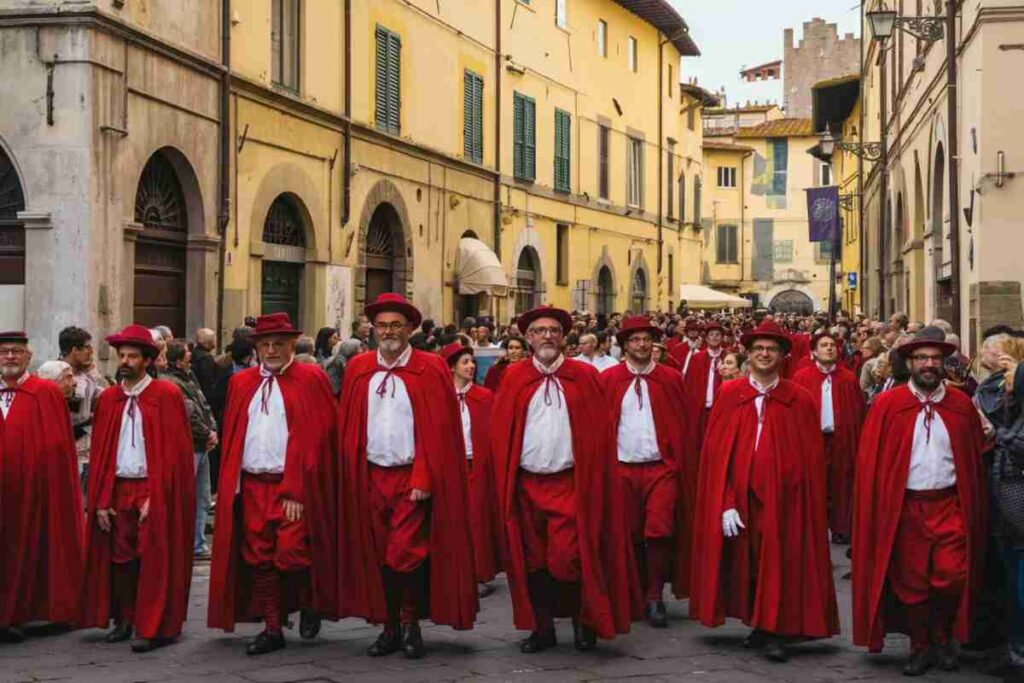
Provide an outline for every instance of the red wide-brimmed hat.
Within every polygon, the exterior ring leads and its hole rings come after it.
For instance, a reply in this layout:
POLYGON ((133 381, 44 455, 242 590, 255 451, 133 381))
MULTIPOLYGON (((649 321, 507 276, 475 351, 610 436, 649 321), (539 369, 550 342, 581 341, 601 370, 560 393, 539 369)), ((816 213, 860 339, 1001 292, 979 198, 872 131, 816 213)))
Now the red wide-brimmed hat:
POLYGON ((661 329, 651 323, 650 319, 645 316, 631 316, 623 321, 622 328, 615 334, 620 347, 625 347, 626 342, 631 335, 638 332, 649 332, 656 343, 662 337, 662 333, 661 329))
POLYGON ((146 327, 136 324, 132 324, 127 326, 119 332, 106 337, 106 342, 111 346, 118 349, 122 346, 134 346, 154 354, 159 353, 159 349, 153 339, 151 332, 146 327))
POLYGON ((712 331, 716 330, 724 334, 725 330, 723 326, 717 321, 710 321, 704 325, 704 330, 705 334, 712 331))
POLYGON ((396 293, 381 293, 374 302, 365 306, 364 312, 371 323, 380 312, 396 312, 404 315, 411 326, 418 327, 422 321, 422 313, 404 297, 396 293))
POLYGON ((462 355, 473 355, 474 352, 472 348, 464 345, 458 340, 447 345, 441 349, 440 354, 441 358, 450 366, 454 366, 462 355))
POLYGON ((704 327, 701 322, 692 318, 690 318, 685 321, 684 330, 687 331, 693 330, 702 331, 704 327))
POLYGON ((558 320, 562 327, 563 334, 567 332, 572 328, 573 323, 571 315, 567 311, 552 306, 542 305, 521 314, 517 318, 516 324, 521 332, 525 334, 530 324, 537 319, 546 317, 558 320))
POLYGON ((766 319, 753 329, 743 334, 741 341, 743 347, 749 350, 753 341, 760 338, 771 339, 779 343, 784 355, 789 353, 792 346, 791 339, 774 320, 768 320, 766 319))
POLYGON ((957 352, 956 345, 946 341, 946 333, 940 328, 932 326, 927 326, 918 331, 912 339, 897 347, 897 353, 903 358, 907 358, 917 349, 929 347, 939 349, 945 358, 957 352))
POLYGON ((0 343, 19 343, 28 344, 28 335, 23 331, 2 331, 0 334, 0 343))
POLYGON ((302 331, 294 328, 288 314, 285 311, 258 316, 252 337, 254 340, 262 337, 275 335, 286 336, 298 336, 302 334, 302 331))

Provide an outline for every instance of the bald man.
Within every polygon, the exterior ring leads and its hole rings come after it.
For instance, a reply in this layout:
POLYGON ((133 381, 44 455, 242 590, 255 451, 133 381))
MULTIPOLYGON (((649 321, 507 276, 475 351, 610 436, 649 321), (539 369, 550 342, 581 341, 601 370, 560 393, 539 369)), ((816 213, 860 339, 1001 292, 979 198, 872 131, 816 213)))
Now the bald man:
POLYGON ((216 348, 216 333, 210 328, 199 328, 196 332, 195 345, 192 352, 191 369, 199 383, 206 400, 210 402, 213 395, 217 374, 214 352, 216 348))

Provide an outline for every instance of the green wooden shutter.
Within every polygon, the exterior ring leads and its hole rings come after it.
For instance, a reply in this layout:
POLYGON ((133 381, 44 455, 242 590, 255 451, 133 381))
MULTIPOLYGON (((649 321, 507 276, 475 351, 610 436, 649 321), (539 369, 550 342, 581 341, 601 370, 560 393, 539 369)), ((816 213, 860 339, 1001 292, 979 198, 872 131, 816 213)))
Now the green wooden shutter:
POLYGON ((531 98, 524 98, 524 114, 523 118, 524 126, 524 150, 523 159, 524 171, 523 178, 530 180, 535 180, 536 176, 536 124, 535 101, 531 98))
POLYGON ((387 69, 388 55, 388 35, 386 30, 379 26, 376 30, 375 74, 376 81, 375 86, 375 121, 377 128, 382 129, 387 129, 387 94, 388 90, 387 81, 388 73, 387 69))
POLYGON ((464 76, 464 157, 478 163, 482 163, 483 151, 483 123, 482 119, 483 95, 483 81, 480 76, 466 69, 464 76))
POLYGON ((394 33, 389 33, 388 40, 388 53, 387 68, 388 72, 387 87, 388 113, 387 124, 389 132, 396 135, 400 134, 400 49, 401 45, 399 36, 394 33))
POLYGON ((474 78, 472 73, 468 70, 464 72, 464 155, 467 159, 471 159, 475 160, 474 155, 473 108, 474 106, 474 78))
POLYGON ((554 174, 554 185, 556 190, 568 192, 571 188, 570 177, 571 118, 567 112, 555 109, 555 116, 554 174))
POLYGON ((525 99, 519 94, 514 92, 513 115, 514 119, 513 123, 514 173, 514 177, 519 178, 524 178, 525 140, 525 99))

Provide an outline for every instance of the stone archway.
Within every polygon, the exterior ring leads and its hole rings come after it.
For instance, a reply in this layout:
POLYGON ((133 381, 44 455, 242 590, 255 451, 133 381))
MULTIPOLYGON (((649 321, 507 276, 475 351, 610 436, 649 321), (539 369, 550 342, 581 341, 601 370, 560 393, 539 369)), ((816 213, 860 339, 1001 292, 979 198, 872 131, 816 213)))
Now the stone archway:
POLYGON ((768 308, 774 313, 793 313, 801 315, 810 315, 814 313, 814 304, 811 298, 803 292, 793 289, 789 289, 780 292, 774 296, 768 303, 768 308))
POLYGON ((531 246, 526 246, 520 252, 517 262, 515 282, 515 314, 517 315, 540 305, 542 292, 541 263, 539 253, 531 246))
POLYGON ((593 285, 594 304, 593 309, 597 315, 603 314, 608 315, 616 311, 616 283, 618 279, 614 263, 608 253, 606 244, 602 249, 601 254, 594 266, 591 277, 593 285))
POLYGON ((359 225, 357 263, 355 281, 355 310, 362 310, 366 303, 384 291, 396 292, 411 299, 413 279, 413 246, 406 203, 397 187, 388 180, 379 180, 368 194, 364 203, 359 225))
POLYGON ((12 159, 0 145, 0 329, 23 329, 25 325, 25 314, 26 236, 24 224, 17 215, 25 210, 24 189, 12 159))
POLYGON ((632 255, 629 279, 629 289, 628 308, 634 315, 640 315, 646 312, 650 306, 651 285, 650 270, 647 265, 642 251, 638 249, 632 255))
POLYGON ((261 264, 260 287, 261 303, 260 310, 262 314, 286 312, 296 326, 302 323, 302 307, 307 241, 307 234, 311 232, 308 212, 298 197, 292 193, 281 193, 271 204, 265 217, 261 235, 265 248, 261 264))

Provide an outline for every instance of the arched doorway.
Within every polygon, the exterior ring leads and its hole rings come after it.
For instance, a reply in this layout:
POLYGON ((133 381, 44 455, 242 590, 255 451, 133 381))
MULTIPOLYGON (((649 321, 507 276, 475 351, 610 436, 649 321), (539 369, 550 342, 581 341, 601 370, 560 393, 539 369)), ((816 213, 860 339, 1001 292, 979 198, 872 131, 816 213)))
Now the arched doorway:
POLYGON ((374 211, 366 234, 365 253, 365 302, 372 302, 379 294, 390 292, 405 294, 405 272, 404 241, 401 220, 393 205, 389 203, 381 203, 374 211))
POLYGON ((516 279, 515 310, 517 314, 527 311, 540 305, 540 293, 541 285, 539 256, 533 247, 527 246, 521 252, 517 264, 516 279))
POLYGON ((637 268, 633 274, 632 289, 630 301, 630 310, 637 315, 641 315, 645 313, 647 309, 647 276, 643 268, 637 268))
POLYGON ((797 290, 786 290, 773 297, 769 303, 769 309, 774 313, 792 313, 800 315, 810 315, 814 313, 814 304, 810 297, 804 293, 797 290))
POLYGON ((615 293, 613 279, 610 268, 605 264, 600 269, 598 274, 596 296, 596 314, 608 316, 614 311, 615 303, 615 293))
POLYGON ((142 225, 135 247, 133 321, 147 327, 167 324, 176 335, 186 335, 186 308, 187 240, 189 229, 186 201, 180 180, 167 154, 161 150, 154 153, 145 165, 136 190, 134 217, 135 222, 142 225))
POLYGON ((299 325, 301 320, 301 299, 306 243, 305 219, 297 198, 290 194, 281 194, 272 202, 264 222, 262 240, 267 247, 262 264, 261 285, 261 310, 262 314, 286 312, 295 325, 299 325))
POLYGON ((22 329, 24 325, 24 296, 26 251, 24 226, 17 218, 17 213, 25 210, 24 193, 13 163, 2 148, 0 148, 0 329, 22 329))

